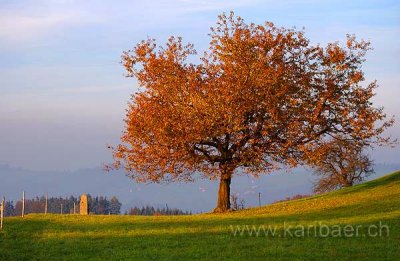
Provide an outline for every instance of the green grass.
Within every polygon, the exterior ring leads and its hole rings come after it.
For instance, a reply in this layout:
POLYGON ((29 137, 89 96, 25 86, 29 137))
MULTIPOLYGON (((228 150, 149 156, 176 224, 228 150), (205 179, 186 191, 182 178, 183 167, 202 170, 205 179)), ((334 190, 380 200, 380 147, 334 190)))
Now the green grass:
POLYGON ((6 218, 5 228, 0 234, 0 260, 166 260, 334 260, 400 260, 400 171, 376 180, 330 193, 288 202, 283 202, 258 208, 225 214, 207 214, 188 216, 161 216, 153 217, 131 216, 90 216, 68 215, 28 215, 24 217, 6 218), (260 226, 276 228, 275 236, 264 234, 262 230, 258 236, 247 231, 233 235, 232 228, 247 226, 251 228, 260 226), (359 227, 358 235, 349 236, 334 234, 333 229, 343 228, 347 225, 359 227), (389 232, 383 228, 381 236, 374 236, 379 229, 372 229, 372 234, 368 234, 368 227, 381 224, 389 228, 389 232), (313 233, 314 229, 324 229, 329 226, 332 233, 325 237, 325 232, 321 235, 313 233), (299 234, 300 226, 310 227, 311 233, 299 234), (292 228, 289 233, 285 232, 288 227, 292 228))

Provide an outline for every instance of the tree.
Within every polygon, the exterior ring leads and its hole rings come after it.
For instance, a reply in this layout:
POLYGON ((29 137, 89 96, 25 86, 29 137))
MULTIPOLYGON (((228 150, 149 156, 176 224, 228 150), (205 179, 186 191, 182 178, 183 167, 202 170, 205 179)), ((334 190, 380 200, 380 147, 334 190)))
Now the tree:
POLYGON ((170 209, 167 205, 167 208, 158 208, 156 209, 152 206, 148 206, 144 207, 144 205, 140 210, 140 208, 136 206, 127 211, 126 214, 133 215, 144 215, 148 216, 155 215, 191 215, 191 211, 184 211, 180 209, 174 208, 170 209))
POLYGON ((239 194, 237 193, 233 193, 230 198, 231 206, 232 210, 240 210, 245 208, 245 200, 241 198, 239 198, 239 194))
POLYGON ((109 205, 109 213, 112 214, 120 214, 120 210, 122 205, 119 201, 117 197, 113 196, 110 200, 109 205))
POLYGON ((325 48, 311 45, 302 31, 275 27, 272 23, 267 22, 263 25, 248 24, 232 13, 220 15, 216 27, 211 29, 209 50, 201 57, 199 65, 189 62, 190 56, 197 54, 192 44, 184 44, 181 38, 170 37, 165 46, 158 47, 154 39, 146 39, 122 54, 122 62, 129 76, 137 79, 141 89, 131 97, 125 120, 126 128, 118 146, 112 148, 115 161, 108 168, 125 168, 128 176, 139 182, 192 181, 199 172, 205 178, 220 180, 216 213, 230 210, 230 186, 232 176, 245 172, 257 176, 286 166, 293 167, 313 159, 314 153, 329 139, 339 134, 357 142, 371 145, 390 141, 381 137, 382 132, 393 123, 393 119, 387 120, 382 108, 375 108, 371 102, 377 83, 373 82, 365 87, 360 83, 364 80, 361 65, 369 48, 369 42, 355 40, 355 36, 348 36, 346 46, 342 47, 337 43, 328 44, 325 48))
POLYGON ((323 151, 319 153, 320 160, 317 161, 317 165, 313 166, 315 176, 316 175, 321 177, 315 184, 314 191, 319 193, 334 190, 338 188, 351 186, 362 181, 367 177, 373 173, 373 162, 363 151, 363 147, 358 145, 353 142, 341 139, 333 141, 325 146, 323 151))

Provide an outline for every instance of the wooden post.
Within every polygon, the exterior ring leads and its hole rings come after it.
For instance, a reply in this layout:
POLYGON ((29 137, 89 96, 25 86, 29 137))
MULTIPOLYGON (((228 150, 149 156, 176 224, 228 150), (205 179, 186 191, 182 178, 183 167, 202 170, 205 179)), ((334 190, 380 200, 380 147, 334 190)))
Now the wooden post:
POLYGON ((76 214, 76 204, 74 201, 73 206, 73 214, 76 214))
POLYGON ((49 213, 48 212, 48 193, 46 193, 45 204, 45 214, 49 213))
POLYGON ((25 191, 23 191, 22 198, 22 207, 21 216, 24 217, 25 207, 25 191))
POLYGON ((4 195, 1 202, 0 213, 0 230, 4 229, 3 228, 3 223, 5 208, 5 200, 4 195))
POLYGON ((63 214, 63 204, 61 202, 61 214, 63 214))
POLYGON ((259 195, 259 206, 261 209, 261 193, 260 191, 258 197, 259 195))

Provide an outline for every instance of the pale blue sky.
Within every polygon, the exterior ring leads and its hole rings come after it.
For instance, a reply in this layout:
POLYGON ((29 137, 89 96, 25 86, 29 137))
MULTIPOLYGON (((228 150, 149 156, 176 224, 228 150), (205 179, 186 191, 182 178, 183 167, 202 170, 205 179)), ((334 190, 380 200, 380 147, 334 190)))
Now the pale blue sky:
MULTIPOLYGON (((207 48, 209 28, 215 23, 218 14, 232 10, 249 22, 262 23, 270 20, 279 26, 305 27, 306 34, 313 43, 325 43, 338 40, 343 41, 346 33, 355 33, 358 37, 371 40, 374 50, 370 52, 364 67, 367 79, 377 79, 381 86, 375 100, 377 105, 384 105, 388 114, 395 115, 400 120, 400 109, 398 102, 400 95, 400 1, 252 1, 195 1, 190 0, 148 1, 123 1, 23 0, 0 0, 0 163, 34 170, 64 170, 99 166, 110 159, 110 153, 106 149, 106 143, 116 143, 123 127, 124 110, 129 97, 135 90, 135 81, 123 77, 124 71, 119 63, 121 53, 149 35, 164 43, 169 35, 179 35, 191 42, 200 50, 207 48)), ((376 162, 398 162, 399 148, 378 150, 372 154, 376 162)), ((389 132, 400 138, 400 123, 389 132)))

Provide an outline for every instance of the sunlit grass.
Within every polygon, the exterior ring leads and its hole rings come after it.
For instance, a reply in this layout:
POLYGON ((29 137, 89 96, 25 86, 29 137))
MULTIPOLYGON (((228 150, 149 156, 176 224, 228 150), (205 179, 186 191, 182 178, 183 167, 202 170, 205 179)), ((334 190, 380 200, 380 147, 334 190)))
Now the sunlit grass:
POLYGON ((215 260, 225 259, 232 260, 254 259, 325 260, 350 260, 365 259, 376 260, 380 259, 395 260, 400 258, 400 171, 374 181, 331 193, 293 201, 277 203, 272 205, 224 214, 206 214, 187 216, 90 216, 49 214, 45 215, 30 214, 23 218, 17 217, 5 219, 5 230, 0 233, 0 260, 97 260, 162 259, 185 260, 192 259, 215 260), (252 226, 267 225, 276 227, 279 231, 283 231, 287 225, 294 226, 308 226, 320 223, 327 225, 363 225, 361 232, 365 233, 368 225, 382 222, 390 227, 390 235, 383 237, 318 237, 308 236, 297 238, 290 238, 246 235, 233 237, 232 227, 245 225, 252 226))

